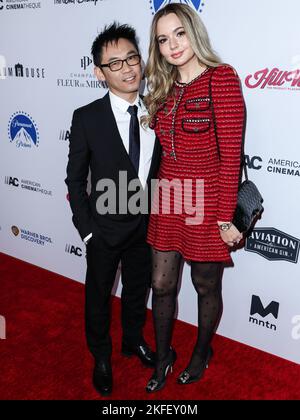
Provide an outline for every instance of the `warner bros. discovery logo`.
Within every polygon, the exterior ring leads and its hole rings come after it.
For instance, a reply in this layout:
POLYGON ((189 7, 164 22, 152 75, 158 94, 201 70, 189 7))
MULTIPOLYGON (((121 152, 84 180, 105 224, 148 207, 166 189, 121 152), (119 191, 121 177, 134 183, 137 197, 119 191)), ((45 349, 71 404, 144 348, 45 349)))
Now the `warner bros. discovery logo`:
POLYGON ((273 301, 266 306, 263 306, 260 297, 256 295, 252 295, 252 298, 250 312, 249 322, 256 325, 269 329, 276 331, 277 329, 276 325, 273 324, 268 321, 265 321, 253 316, 258 315, 262 318, 268 317, 266 316, 271 315, 276 319, 278 318, 279 308, 279 303, 274 301, 273 301))

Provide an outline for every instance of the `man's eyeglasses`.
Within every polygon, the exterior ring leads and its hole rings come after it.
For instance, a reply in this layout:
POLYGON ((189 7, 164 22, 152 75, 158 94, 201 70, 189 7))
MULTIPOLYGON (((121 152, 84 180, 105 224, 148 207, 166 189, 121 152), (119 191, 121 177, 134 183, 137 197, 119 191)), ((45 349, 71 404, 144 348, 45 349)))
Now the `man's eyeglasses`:
POLYGON ((124 62, 125 62, 130 66, 134 66, 139 64, 141 60, 141 56, 139 54, 135 54, 133 55, 132 55, 123 60, 117 60, 110 62, 112 63, 105 64, 101 64, 100 67, 109 67, 110 70, 114 72, 122 69, 124 62))

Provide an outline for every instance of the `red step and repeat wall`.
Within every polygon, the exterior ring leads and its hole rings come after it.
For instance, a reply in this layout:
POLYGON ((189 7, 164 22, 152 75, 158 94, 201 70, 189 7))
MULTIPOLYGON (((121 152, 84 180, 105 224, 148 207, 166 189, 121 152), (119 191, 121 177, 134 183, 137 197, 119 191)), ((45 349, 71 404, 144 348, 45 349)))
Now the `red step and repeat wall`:
MULTIPOLYGON (((149 28, 153 14, 170 1, 153 0, 0 0, 0 88, 1 96, 0 119, 0 251, 82 282, 85 276, 85 247, 72 223, 65 180, 71 117, 74 109, 104 95, 106 91, 94 77, 90 50, 93 39, 104 26, 114 20, 135 26, 139 37, 143 60, 147 60, 149 28)), ((300 227, 299 219, 300 185, 299 109, 300 105, 300 1, 258 0, 254 1, 228 0, 186 0, 200 15, 207 27, 214 47, 225 62, 234 65, 240 76, 247 108, 247 127, 245 145, 246 161, 250 178, 258 185, 265 199, 263 216, 241 250, 233 253, 234 267, 225 269, 223 281, 224 309, 218 333, 290 360, 300 363, 300 272, 299 265, 300 227)), ((196 325, 196 296, 190 280, 188 263, 184 267, 179 303, 178 318, 196 325)), ((116 294, 120 293, 120 285, 116 285, 116 294)))

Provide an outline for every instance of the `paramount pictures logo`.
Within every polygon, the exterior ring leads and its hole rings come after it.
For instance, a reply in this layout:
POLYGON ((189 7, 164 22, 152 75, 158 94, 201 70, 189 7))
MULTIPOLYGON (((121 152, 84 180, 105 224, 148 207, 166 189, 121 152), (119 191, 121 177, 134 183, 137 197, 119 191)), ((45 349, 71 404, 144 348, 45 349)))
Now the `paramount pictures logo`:
POLYGON ((300 245, 300 240, 275 228, 255 228, 246 240, 245 250, 249 252, 254 252, 271 261, 277 261, 281 260, 294 263, 298 262, 299 249, 300 245))

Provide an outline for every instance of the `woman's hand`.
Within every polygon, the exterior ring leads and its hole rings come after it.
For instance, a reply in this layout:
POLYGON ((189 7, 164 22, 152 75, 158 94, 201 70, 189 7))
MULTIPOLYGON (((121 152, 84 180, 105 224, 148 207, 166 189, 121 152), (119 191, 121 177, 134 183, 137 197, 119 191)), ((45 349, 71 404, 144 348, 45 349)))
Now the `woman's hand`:
MULTIPOLYGON (((238 244, 243 237, 243 234, 231 223, 229 228, 226 230, 221 230, 220 228, 220 235, 222 239, 227 245, 232 247, 238 244)), ((229 222, 218 222, 219 227, 225 223, 225 224, 229 224, 229 222)))

